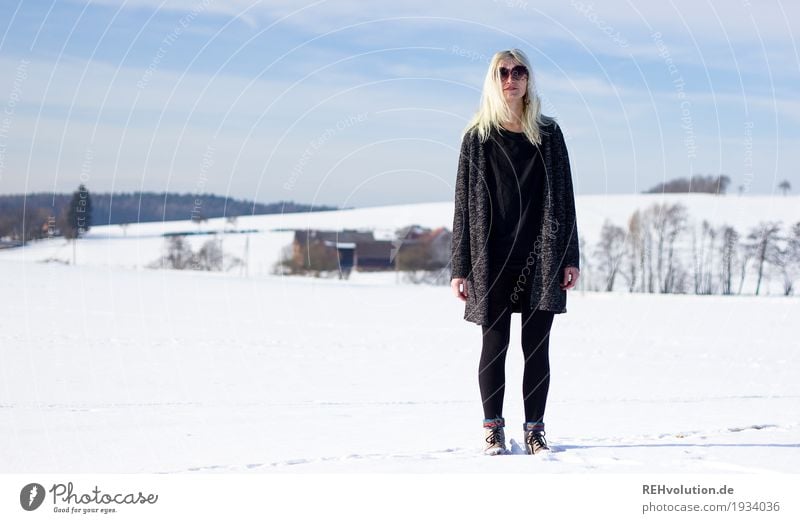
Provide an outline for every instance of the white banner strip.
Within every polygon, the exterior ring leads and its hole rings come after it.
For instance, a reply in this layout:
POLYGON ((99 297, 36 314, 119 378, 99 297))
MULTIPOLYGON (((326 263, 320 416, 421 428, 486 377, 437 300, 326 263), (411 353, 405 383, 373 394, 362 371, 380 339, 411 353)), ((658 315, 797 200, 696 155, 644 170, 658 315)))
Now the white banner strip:
POLYGON ((117 522, 200 521, 337 521, 358 522, 497 521, 501 518, 522 518, 526 521, 581 521, 575 518, 589 518, 593 521, 725 521, 800 522, 796 493, 800 484, 799 475, 748 475, 608 474, 586 475, 502 474, 210 474, 203 475, 93 474, 0 474, 0 521, 100 521, 117 522))

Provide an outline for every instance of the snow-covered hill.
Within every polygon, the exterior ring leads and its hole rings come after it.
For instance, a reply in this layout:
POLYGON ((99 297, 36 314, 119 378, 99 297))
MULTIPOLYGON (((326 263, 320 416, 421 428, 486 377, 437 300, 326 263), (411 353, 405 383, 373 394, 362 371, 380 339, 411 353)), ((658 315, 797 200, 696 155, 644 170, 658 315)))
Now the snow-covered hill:
MULTIPOLYGON (((800 367, 796 320, 800 297, 684 296, 570 291, 568 314, 556 316, 551 337, 552 380, 546 418, 548 437, 555 451, 547 457, 482 457, 481 409, 477 381, 480 327, 462 320, 463 306, 446 287, 396 285, 393 279, 359 282, 252 274, 247 278, 224 274, 134 269, 158 256, 162 232, 197 228, 189 223, 130 225, 126 238, 117 227, 96 228, 79 245, 79 266, 28 262, 67 254, 59 239, 0 254, 0 315, 0 446, 5 449, 1 472, 283 472, 306 471, 795 472, 799 469, 800 367)), ((241 218, 237 227, 265 230, 290 227, 374 227, 387 230, 410 223, 446 227, 453 207, 445 203, 300 215, 241 218)), ((720 198, 684 197, 694 219, 704 216, 743 227, 763 219, 796 220, 797 198, 720 198)), ((513 316, 512 345, 507 364, 506 416, 510 438, 522 436, 520 318, 513 316)), ((586 236, 607 216, 618 222, 651 197, 581 197, 577 205, 586 236)), ((289 232, 251 234, 251 255, 268 262, 289 232)), ((224 227, 224 220, 211 220, 204 227, 224 227)), ((224 239, 233 250, 238 236, 224 239)))

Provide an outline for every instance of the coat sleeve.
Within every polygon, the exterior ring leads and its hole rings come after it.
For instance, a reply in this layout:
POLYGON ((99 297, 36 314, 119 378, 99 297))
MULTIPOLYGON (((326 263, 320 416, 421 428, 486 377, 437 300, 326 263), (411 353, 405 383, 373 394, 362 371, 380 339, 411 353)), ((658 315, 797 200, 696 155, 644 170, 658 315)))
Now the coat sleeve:
POLYGON ((560 126, 556 123, 556 139, 558 146, 560 162, 563 162, 562 170, 564 178, 564 188, 565 222, 564 234, 567 235, 566 244, 566 250, 562 269, 570 266, 580 269, 580 263, 579 240, 578 233, 574 193, 569 158, 565 140, 562 132, 560 126))
POLYGON ((458 165, 455 190, 453 228, 451 247, 452 251, 451 260, 451 278, 466 278, 471 271, 469 203, 468 201, 469 189, 470 160, 469 133, 465 133, 462 141, 458 165))

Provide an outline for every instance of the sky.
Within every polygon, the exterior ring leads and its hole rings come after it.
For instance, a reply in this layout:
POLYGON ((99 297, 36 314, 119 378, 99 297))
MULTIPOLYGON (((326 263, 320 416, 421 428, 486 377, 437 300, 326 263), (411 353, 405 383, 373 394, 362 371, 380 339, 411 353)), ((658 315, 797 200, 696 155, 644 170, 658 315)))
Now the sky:
POLYGON ((535 84, 546 114, 558 119, 567 141, 575 190, 578 194, 638 193, 672 178, 726 174, 731 179, 729 193, 779 195, 778 183, 788 179, 794 192, 799 189, 800 58, 795 34, 799 34, 800 4, 787 2, 636 1, 554 2, 519 1, 359 2, 352 0, 288 1, 190 0, 10 1, 0 4, 0 194, 73 191, 81 182, 95 192, 163 191, 216 194, 262 202, 288 200, 316 205, 358 207, 452 200, 462 130, 478 106, 483 79, 493 52, 518 47, 531 59, 535 84))

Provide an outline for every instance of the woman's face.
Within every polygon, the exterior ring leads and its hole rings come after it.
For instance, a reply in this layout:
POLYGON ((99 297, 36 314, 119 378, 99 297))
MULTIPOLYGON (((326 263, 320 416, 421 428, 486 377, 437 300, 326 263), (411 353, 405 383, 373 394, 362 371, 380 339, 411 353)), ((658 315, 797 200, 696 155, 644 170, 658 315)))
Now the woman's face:
MULTIPOLYGON (((519 77, 519 73, 514 74, 508 74, 505 79, 501 77, 501 83, 505 100, 510 105, 521 103, 527 91, 528 74, 519 77)), ((499 62, 498 69, 505 68, 508 72, 513 71, 515 67, 522 65, 508 58, 504 58, 499 62)))

